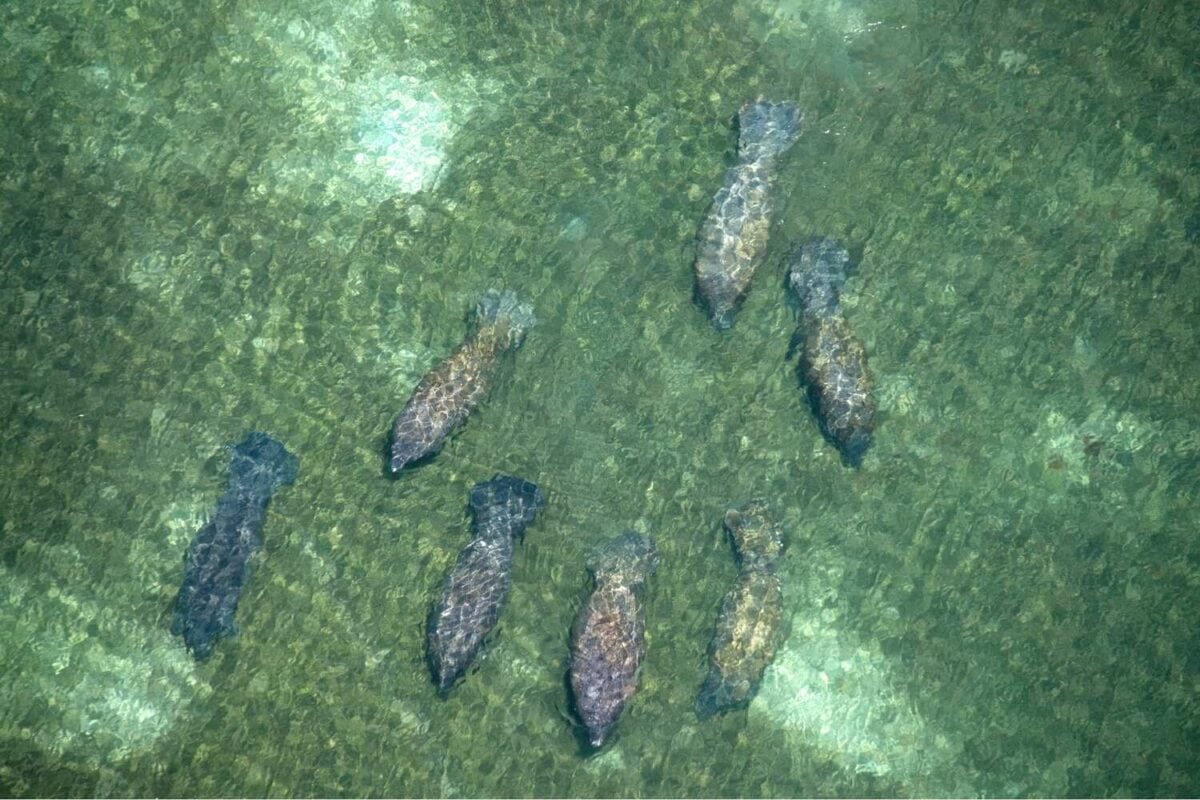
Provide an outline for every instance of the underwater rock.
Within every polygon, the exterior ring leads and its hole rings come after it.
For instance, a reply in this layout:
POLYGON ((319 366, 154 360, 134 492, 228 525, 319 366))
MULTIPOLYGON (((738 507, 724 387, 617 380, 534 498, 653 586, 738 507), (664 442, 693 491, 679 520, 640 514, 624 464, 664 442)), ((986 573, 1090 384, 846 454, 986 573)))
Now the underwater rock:
POLYGON ((393 423, 389 447, 389 469, 394 474, 399 473, 407 464, 437 452, 448 437, 483 399, 491 388, 495 370, 503 353, 520 346, 528 329, 537 323, 530 305, 519 303, 514 292, 490 290, 480 300, 475 310, 472 330, 464 342, 422 379, 393 423))
POLYGON ((429 665, 440 694, 444 697, 467 669, 497 621, 510 587, 514 546, 545 501, 537 485, 516 477, 497 475, 488 481, 477 483, 470 493, 473 538, 460 553, 445 580, 440 600, 430 614, 427 633, 429 665))
POLYGON ((842 314, 838 295, 850 269, 850 257, 845 248, 829 237, 815 237, 794 251, 789 268, 789 284, 800 302, 800 319, 795 341, 802 342, 798 373, 823 434, 839 451, 846 466, 858 467, 865 452, 869 448, 875 420, 876 404, 864 346, 854 334, 842 314))
POLYGON ((723 521, 732 541, 740 572, 736 584, 724 597, 709 651, 709 671, 696 700, 696 713, 702 720, 732 709, 746 707, 759 689, 765 671, 786 636, 781 583, 776 571, 778 560, 784 549, 784 536, 762 500, 752 500, 742 507, 728 510, 723 521))
POLYGON ((250 571, 249 558, 261 548, 261 534, 269 501, 278 487, 293 483, 298 473, 298 459, 279 442, 265 433, 253 432, 232 449, 228 488, 218 501, 216 511, 211 521, 201 528, 188 548, 185 558, 184 579, 176 599, 172 633, 182 636, 188 649, 197 660, 209 658, 217 638, 236 632, 234 618, 242 589, 250 571))
POLYGON ((655 572, 659 561, 655 545, 649 537, 628 532, 606 543, 589 557, 587 565, 596 585, 576 620, 571 637, 569 679, 576 712, 586 731, 588 744, 594 749, 601 746, 636 690, 639 669, 645 654, 644 620, 641 595, 646 579, 655 572))
POLYGON ((737 312, 748 290, 754 273, 766 253, 772 205, 771 184, 777 158, 792 145, 801 132, 803 114, 791 103, 774 103, 761 100, 743 105, 739 113, 738 162, 727 170, 724 184, 715 196, 708 215, 701 228, 699 252, 694 266, 697 295, 717 329, 727 329, 732 326, 737 312))

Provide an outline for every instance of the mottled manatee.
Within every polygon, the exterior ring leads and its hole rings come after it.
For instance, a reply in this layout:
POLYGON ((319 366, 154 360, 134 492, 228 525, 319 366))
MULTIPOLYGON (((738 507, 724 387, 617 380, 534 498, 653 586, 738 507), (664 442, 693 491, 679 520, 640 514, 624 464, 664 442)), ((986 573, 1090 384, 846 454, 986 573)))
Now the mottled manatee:
POLYGON ((864 345, 853 332, 842 313, 839 297, 851 264, 847 250, 834 240, 826 237, 815 237, 794 251, 789 268, 789 283, 800 304, 799 326, 794 341, 800 346, 799 375, 823 434, 839 451, 846 466, 858 467, 870 444, 875 422, 876 403, 864 345))
POLYGON ((427 635, 429 665, 440 694, 444 697, 469 666, 497 621, 511 585, 514 543, 524 532, 544 503, 543 495, 535 484, 516 477, 497 475, 488 481, 477 483, 470 493, 473 538, 463 549, 445 580, 440 599, 430 614, 427 635))
POLYGON ((649 537, 628 532, 606 543, 588 558, 587 567, 594 579, 594 589, 578 615, 571 636, 569 679, 575 710, 586 732, 588 744, 593 748, 601 747, 637 688, 638 674, 646 650, 642 595, 645 580, 656 571, 658 560, 655 545, 649 537))
POLYGON ((698 254, 694 265, 697 297, 709 314, 711 323, 720 330, 731 327, 756 270, 766 253, 773 200, 771 186, 778 157, 790 147, 802 131, 803 114, 791 103, 773 103, 761 99, 744 105, 739 112, 738 161, 726 171, 724 184, 715 196, 700 232, 698 254))
POLYGON ((520 346, 528 329, 537 323, 530 305, 520 303, 513 291, 490 291, 484 294, 476 307, 471 330, 467 337, 449 356, 423 377, 404 407, 394 420, 390 437, 388 467, 393 474, 399 473, 406 465, 437 452, 451 433, 461 424, 490 391, 501 354, 520 346))
POLYGON ((749 704, 758 690, 764 674, 785 636, 782 586, 775 569, 785 545, 782 531, 763 501, 754 499, 741 507, 727 510, 724 523, 732 542, 739 569, 737 581, 723 599, 709 653, 709 671, 697 695, 696 712, 701 719, 749 704))

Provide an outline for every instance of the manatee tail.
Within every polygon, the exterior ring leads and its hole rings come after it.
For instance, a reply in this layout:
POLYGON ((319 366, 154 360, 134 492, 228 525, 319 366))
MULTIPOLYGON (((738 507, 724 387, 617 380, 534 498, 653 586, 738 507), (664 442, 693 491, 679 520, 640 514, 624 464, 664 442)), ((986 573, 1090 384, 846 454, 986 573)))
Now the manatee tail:
POLYGON ((704 721, 720 713, 748 705, 745 701, 740 702, 734 696, 730 686, 723 681, 718 674, 710 672, 706 678, 697 695, 695 706, 695 711, 699 720, 704 721))
POLYGON ((537 513, 545 504, 544 496, 536 484, 516 477, 498 474, 491 479, 475 484, 470 493, 470 504, 477 529, 486 521, 494 520, 500 514, 508 523, 514 537, 519 537, 537 513))
POLYGON ((284 447, 281 442, 262 432, 250 432, 242 442, 232 448, 233 455, 230 466, 230 487, 240 492, 268 498, 281 486, 293 483, 298 473, 298 458, 284 447))
POLYGON ((834 311, 838 305, 838 297, 852 266, 848 251, 837 241, 828 237, 812 237, 793 252, 788 269, 788 282, 800 303, 803 311, 822 314, 834 311))
POLYGON ((514 292, 510 290, 500 291, 493 289, 486 292, 477 304, 475 314, 475 323, 479 329, 494 328, 506 341, 506 348, 515 348, 520 346, 528 329, 534 326, 537 321, 530 304, 520 302, 514 292))
POLYGON ((791 146, 802 132, 803 115, 794 103, 786 102, 775 103, 761 99, 755 102, 745 104, 739 112, 739 156, 744 162, 779 156, 791 146))
POLYGON ((871 432, 869 428, 855 428, 845 435, 840 441, 840 448, 843 461, 848 467, 857 468, 861 467, 862 459, 871 444, 871 432))
POLYGON ((616 576, 621 583, 630 584, 641 584, 657 570, 658 556, 655 544, 651 538, 629 531, 605 543, 593 551, 586 560, 586 566, 599 580, 601 576, 616 576))

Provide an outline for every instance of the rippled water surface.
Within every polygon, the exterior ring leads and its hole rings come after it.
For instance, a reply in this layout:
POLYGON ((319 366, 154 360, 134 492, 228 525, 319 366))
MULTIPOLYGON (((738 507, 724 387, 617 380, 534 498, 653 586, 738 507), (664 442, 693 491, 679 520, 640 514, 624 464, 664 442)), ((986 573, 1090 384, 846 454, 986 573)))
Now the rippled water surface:
POLYGON ((1185 2, 1088 4, 854 0, 562 3, 348 0, 262 3, 53 0, 0 7, 0 383, 5 410, 0 463, 0 793, 20 795, 1186 795, 1200 792, 1200 132, 1200 11, 1185 2), (790 245, 815 233, 844 239, 860 261, 843 294, 846 317, 868 350, 880 411, 874 444, 858 470, 847 469, 819 433, 786 355, 795 325, 782 282, 790 245), (655 537, 662 561, 646 595, 649 650, 637 694, 608 748, 584 758, 571 726, 564 677, 569 629, 589 587, 583 559, 596 544, 630 528, 655 537), (233 637, 197 665, 168 630, 184 551, 224 490, 230 445, 252 430, 267 430, 300 456, 300 478, 274 498, 233 637), (808 127, 780 164, 770 251, 734 328, 717 333, 691 299, 695 233, 735 151, 738 106, 759 96, 798 103, 808 127), (498 471, 536 481, 549 501, 517 551, 513 587, 496 636, 462 686, 438 700, 423 659, 424 618, 468 532, 467 491, 498 471), (701 723, 692 711, 717 608, 736 571, 720 526, 725 508, 754 496, 771 502, 790 539, 781 572, 790 634, 750 708, 701 723), (469 310, 487 288, 514 288, 540 318, 481 409, 433 462, 390 480, 382 469, 386 427, 422 375, 463 337, 469 310))

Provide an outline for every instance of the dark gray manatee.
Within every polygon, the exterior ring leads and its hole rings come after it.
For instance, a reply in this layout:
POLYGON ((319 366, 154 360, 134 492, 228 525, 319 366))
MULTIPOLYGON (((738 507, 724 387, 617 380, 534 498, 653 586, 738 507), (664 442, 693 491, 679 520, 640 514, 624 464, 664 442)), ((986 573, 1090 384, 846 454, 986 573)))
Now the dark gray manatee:
POLYGON ((798 372, 823 434, 839 451, 846 466, 858 467, 870 444, 875 422, 876 403, 864 345, 854 334, 842 313, 839 296, 852 263, 847 250, 834 240, 826 237, 816 237, 806 242, 793 253, 789 268, 789 283, 800 304, 799 324, 795 341, 801 345, 798 372))
POLYGON ((576 620, 571 637, 569 679, 576 712, 587 733, 588 744, 595 749, 601 746, 636 690, 639 670, 646 651, 645 643, 642 594, 646 579, 656 571, 658 560, 655 545, 649 537, 628 532, 604 544, 589 557, 587 565, 596 585, 576 620))
POLYGON ((726 171, 724 184, 715 196, 700 232, 700 245, 695 265, 696 291, 714 326, 720 330, 731 327, 753 277, 766 252, 773 199, 771 189, 777 158, 791 146, 801 132, 803 116, 793 103, 773 103, 760 99, 742 107, 739 113, 738 161, 726 171))
POLYGON ((749 704, 757 692, 763 677, 785 635, 782 588, 775 568, 784 549, 783 533, 763 501, 754 499, 741 507, 727 510, 724 523, 732 542, 739 569, 738 580, 723 599, 709 653, 709 671, 696 700, 696 712, 701 719, 749 704))
POLYGON ((536 484, 514 477, 497 475, 488 481, 477 483, 470 493, 473 538, 459 554, 455 564, 445 580, 440 600, 430 614, 427 633, 429 665, 440 694, 444 697, 467 669, 497 621, 510 587, 515 540, 519 539, 545 501, 536 484))
POLYGON ((514 292, 490 290, 478 302, 468 336, 450 355, 424 376, 393 423, 389 445, 388 469, 396 475, 408 464, 437 452, 450 434, 461 424, 490 391, 502 354, 520 346, 528 329, 536 325, 531 305, 520 303, 514 292))
POLYGON ((277 440, 262 432, 253 432, 232 449, 228 487, 219 500, 213 517, 197 534, 189 546, 185 558, 184 579, 176 599, 172 632, 182 636, 188 649, 198 661, 210 657, 217 638, 236 632, 234 618, 241 592, 250 571, 249 560, 261 547, 261 533, 269 501, 278 487, 294 482, 298 472, 298 459, 277 440))

